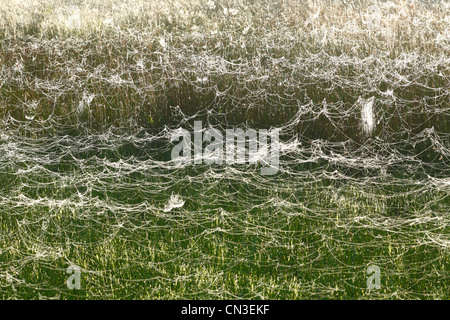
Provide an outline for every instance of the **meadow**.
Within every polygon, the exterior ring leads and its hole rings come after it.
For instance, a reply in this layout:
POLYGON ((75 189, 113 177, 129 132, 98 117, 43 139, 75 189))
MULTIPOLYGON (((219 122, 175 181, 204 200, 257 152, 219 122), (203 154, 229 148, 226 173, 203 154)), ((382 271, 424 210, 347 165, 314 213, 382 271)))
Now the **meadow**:
POLYGON ((450 299, 450 1, 224 0, 78 0, 3 0, 0 5, 0 299, 450 299), (195 120, 223 131, 229 128, 280 129, 280 171, 274 176, 262 176, 258 165, 175 165, 170 157, 173 144, 169 139, 177 128, 192 130, 195 120), (380 289, 367 289, 367 268, 373 264, 380 268, 380 289), (80 290, 67 288, 68 266, 78 266, 81 272, 80 290))

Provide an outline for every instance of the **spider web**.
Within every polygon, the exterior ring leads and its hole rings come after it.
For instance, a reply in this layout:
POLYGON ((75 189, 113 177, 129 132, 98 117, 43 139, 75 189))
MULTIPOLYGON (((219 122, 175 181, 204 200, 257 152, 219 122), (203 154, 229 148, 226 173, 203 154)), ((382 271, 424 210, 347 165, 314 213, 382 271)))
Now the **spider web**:
POLYGON ((0 6, 0 296, 5 299, 40 298, 254 299, 343 298, 449 298, 449 211, 450 170, 449 129, 450 3, 446 1, 363 1, 359 3, 336 1, 144 1, 7 1, 0 6), (280 129, 280 169, 275 176, 262 176, 259 165, 175 164, 169 157, 174 144, 169 139, 179 127, 193 132, 195 120, 202 120, 203 129, 280 129), (73 264, 81 268, 81 290, 68 290, 66 269, 73 264), (366 269, 373 264, 381 269, 381 289, 368 291, 366 269), (375 5, 381 10, 380 20, 371 18, 368 8, 375 5))

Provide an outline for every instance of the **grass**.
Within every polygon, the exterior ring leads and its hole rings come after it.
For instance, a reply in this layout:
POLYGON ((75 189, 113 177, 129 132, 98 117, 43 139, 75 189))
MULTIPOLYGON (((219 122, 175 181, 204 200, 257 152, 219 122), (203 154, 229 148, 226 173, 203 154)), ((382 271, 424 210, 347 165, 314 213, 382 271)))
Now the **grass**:
POLYGON ((90 129, 100 131, 111 126, 157 128, 175 121, 170 108, 178 105, 186 115, 205 109, 227 115, 226 122, 235 124, 247 121, 254 126, 281 125, 298 113, 299 105, 313 104, 313 109, 304 115, 313 122, 296 128, 301 134, 312 137, 323 134, 328 137, 336 131, 326 117, 318 117, 326 99, 330 113, 347 111, 341 121, 342 137, 361 139, 353 127, 359 120, 352 107, 359 97, 374 96, 379 102, 377 113, 389 135, 405 126, 414 133, 433 126, 440 131, 448 132, 448 51, 446 3, 416 3, 413 10, 406 4, 392 2, 380 3, 383 13, 382 24, 374 31, 365 22, 367 3, 330 5, 325 1, 312 1, 306 6, 297 1, 243 1, 216 3, 214 11, 205 1, 163 1, 157 5, 144 1, 111 1, 101 5, 96 1, 71 2, 17 1, 8 0, 2 6, 1 50, 0 57, 2 62, 1 117, 11 116, 22 121, 31 118, 41 121, 50 118, 72 127, 82 122, 90 129), (224 13, 224 8, 234 8, 238 13, 224 13))
MULTIPOLYGON (((270 181, 259 183, 257 171, 231 175, 219 180, 206 178, 209 168, 185 169, 176 174, 158 169, 156 173, 147 168, 113 170, 105 175, 106 164, 91 156, 80 171, 75 162, 65 168, 54 168, 45 174, 43 170, 28 174, 2 175, 2 193, 7 199, 2 200, 1 241, 2 298, 125 299, 236 298, 264 299, 357 298, 403 298, 448 299, 448 249, 445 238, 448 233, 448 190, 418 183, 414 178, 409 184, 397 185, 393 176, 384 180, 353 184, 342 180, 319 180, 278 176, 270 181), (72 263, 82 268, 82 290, 69 290, 65 287, 66 267, 72 263), (382 273, 382 287, 379 291, 367 290, 365 270, 371 263, 380 266, 382 273), (186 202, 182 208, 164 212, 163 208, 170 193, 181 194, 186 202), (185 176, 194 177, 190 182, 185 176), (243 184, 243 177, 250 181, 243 184)), ((297 171, 307 176, 316 170, 297 171)))
POLYGON ((0 5, 0 298, 5 299, 315 299, 449 299, 449 292, 449 91, 449 9, 447 1, 377 1, 383 16, 379 26, 367 26, 367 8, 373 2, 228 0, 150 1, 137 0, 33 1, 4 0, 0 5), (254 166, 185 166, 175 169, 168 164, 171 146, 166 138, 173 128, 192 126, 194 119, 219 128, 282 128, 283 146, 279 175, 263 177, 254 166), (374 131, 368 134, 362 130, 361 106, 374 97, 374 131), (381 290, 367 290, 367 266, 375 264, 381 268, 381 290), (67 269, 72 264, 81 267, 81 290, 66 289, 67 269), (173 194, 182 197, 184 205, 171 211, 163 210, 173 194))

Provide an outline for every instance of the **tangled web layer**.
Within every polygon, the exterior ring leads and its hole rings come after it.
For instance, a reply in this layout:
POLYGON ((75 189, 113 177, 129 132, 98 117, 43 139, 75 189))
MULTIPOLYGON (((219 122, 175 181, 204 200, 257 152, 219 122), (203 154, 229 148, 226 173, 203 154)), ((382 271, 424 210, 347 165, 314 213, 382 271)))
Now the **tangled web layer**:
POLYGON ((57 3, 35 2, 24 7, 11 0, 1 5, 0 140, 0 298, 215 298, 449 298, 450 199, 449 64, 449 2, 378 2, 384 18, 378 26, 366 26, 368 3, 338 9, 327 1, 309 1, 307 5, 294 1, 199 1, 161 1, 157 8, 144 1, 110 1, 106 11, 94 0, 57 9, 57 3), (274 127, 281 129, 280 170, 275 176, 261 176, 259 165, 235 165, 175 164, 170 157, 174 130, 181 127, 192 131, 195 119, 222 132, 229 128, 258 129, 274 127), (381 269, 381 289, 368 291, 366 269, 373 264, 381 269), (68 290, 66 269, 73 264, 81 269, 81 290, 68 290))

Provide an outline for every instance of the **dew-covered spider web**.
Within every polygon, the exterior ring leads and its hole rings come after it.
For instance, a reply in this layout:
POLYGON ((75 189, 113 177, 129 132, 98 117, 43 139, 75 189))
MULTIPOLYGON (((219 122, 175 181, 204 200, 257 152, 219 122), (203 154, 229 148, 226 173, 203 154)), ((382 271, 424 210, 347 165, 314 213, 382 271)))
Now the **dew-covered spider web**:
POLYGON ((450 1, 299 1, 229 0, 155 1, 123 0, 49 1, 5 0, 0 5, 0 298, 63 299, 81 298, 208 299, 412 298, 449 299, 450 197, 450 1), (280 129, 279 171, 274 175, 261 175, 261 164, 192 164, 172 162, 173 133, 180 128, 194 132, 194 121, 201 121, 204 129, 213 128, 225 133, 227 129, 280 129), (372 265, 380 267, 380 288, 367 289, 367 268, 372 265), (67 288, 68 266, 80 267, 80 290, 67 288))

